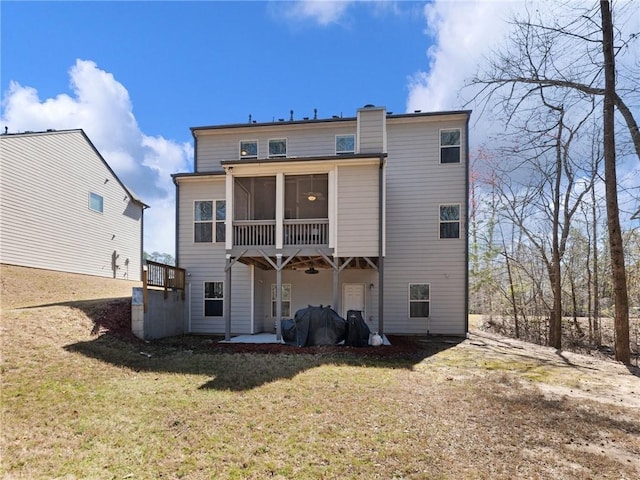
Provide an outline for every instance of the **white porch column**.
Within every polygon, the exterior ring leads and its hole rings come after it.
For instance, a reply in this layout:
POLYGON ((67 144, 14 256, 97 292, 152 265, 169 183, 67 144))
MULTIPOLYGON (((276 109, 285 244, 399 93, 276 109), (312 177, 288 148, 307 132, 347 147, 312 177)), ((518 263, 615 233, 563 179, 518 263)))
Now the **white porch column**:
MULTIPOLYGON (((231 250, 233 247, 233 188, 234 178, 231 172, 231 168, 229 168, 226 173, 225 194, 226 205, 225 228, 225 246, 226 250, 231 250)), ((215 236, 215 223, 213 235, 215 236)))
POLYGON ((276 174, 276 209, 275 213, 276 221, 276 230, 275 234, 276 244, 276 249, 283 249, 283 232, 284 210, 284 195, 285 181, 284 174, 281 172, 276 174))

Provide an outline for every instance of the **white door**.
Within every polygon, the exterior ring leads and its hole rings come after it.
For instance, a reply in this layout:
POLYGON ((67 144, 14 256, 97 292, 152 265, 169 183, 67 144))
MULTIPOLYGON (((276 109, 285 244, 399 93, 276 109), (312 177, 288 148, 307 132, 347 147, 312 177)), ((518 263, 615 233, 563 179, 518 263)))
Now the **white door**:
POLYGON ((346 318, 348 310, 358 310, 362 312, 363 319, 365 317, 365 285, 359 283, 357 284, 343 284, 343 299, 342 303, 343 311, 343 317, 346 318))

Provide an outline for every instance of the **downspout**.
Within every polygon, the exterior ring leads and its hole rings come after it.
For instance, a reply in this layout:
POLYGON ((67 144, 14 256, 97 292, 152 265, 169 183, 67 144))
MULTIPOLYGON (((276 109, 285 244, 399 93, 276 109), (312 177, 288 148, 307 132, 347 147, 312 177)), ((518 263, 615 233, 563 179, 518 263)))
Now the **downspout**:
POLYGON ((179 235, 179 205, 180 207, 179 198, 180 198, 179 191, 179 184, 176 179, 176 177, 173 177, 173 182, 176 188, 175 195, 175 214, 174 243, 175 241, 174 247, 175 259, 176 267, 179 267, 179 245, 178 241, 179 235))
POLYGON ((466 188, 465 193, 465 202, 466 206, 465 213, 465 235, 466 239, 465 246, 465 300, 464 304, 465 324, 465 336, 468 337, 469 331, 469 236, 468 232, 469 226, 469 147, 469 131, 470 111, 467 115, 465 126, 465 175, 466 173, 465 184, 466 188))
POLYGON ((379 209, 379 221, 378 242, 379 246, 378 259, 378 323, 379 335, 383 336, 384 330, 384 256, 383 241, 384 213, 384 192, 383 185, 384 175, 383 177, 384 169, 385 156, 384 154, 380 156, 379 175, 379 189, 378 193, 379 199, 378 205, 379 209))

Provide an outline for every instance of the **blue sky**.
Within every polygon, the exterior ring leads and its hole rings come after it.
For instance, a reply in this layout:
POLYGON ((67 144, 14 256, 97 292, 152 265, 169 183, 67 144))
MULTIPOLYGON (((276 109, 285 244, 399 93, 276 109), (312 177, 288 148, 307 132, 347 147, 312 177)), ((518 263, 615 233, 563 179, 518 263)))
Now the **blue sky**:
POLYGON ((472 117, 472 151, 495 126, 491 118, 483 118, 473 104, 465 106, 458 92, 490 50, 500 45, 509 28, 506 20, 513 11, 522 11, 524 0, 332 1, 310 0, 234 2, 210 1, 76 2, 54 1, 37 2, 4 0, 0 2, 0 83, 2 99, 0 127, 13 131, 82 128, 121 180, 152 207, 145 212, 144 250, 174 253, 174 188, 171 173, 192 171, 193 145, 189 127, 248 121, 249 114, 258 122, 288 117, 293 109, 295 118, 312 117, 316 107, 320 118, 355 115, 356 109, 368 103, 383 105, 395 113, 417 110, 432 111, 470 108, 476 111, 472 117))

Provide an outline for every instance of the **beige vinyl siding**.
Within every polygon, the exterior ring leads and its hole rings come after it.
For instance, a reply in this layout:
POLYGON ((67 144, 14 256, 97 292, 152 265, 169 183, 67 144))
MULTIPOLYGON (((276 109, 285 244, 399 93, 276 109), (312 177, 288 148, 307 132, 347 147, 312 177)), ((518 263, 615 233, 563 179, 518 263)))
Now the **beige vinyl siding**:
POLYGON ((2 234, 0 253, 0 262, 38 268, 109 277, 113 277, 112 256, 114 250, 118 254, 116 278, 139 281, 141 277, 142 207, 132 199, 87 141, 80 130, 37 134, 8 135, 0 137, 2 171, 0 189, 0 218, 2 234), (89 192, 103 196, 103 214, 89 209, 89 192))
POLYGON ((385 295, 385 333, 398 333, 465 334, 465 319, 466 225, 464 225, 466 174, 464 160, 459 164, 440 164, 439 131, 443 128, 461 128, 463 153, 466 140, 464 120, 423 122, 416 124, 388 125, 388 149, 386 197, 386 222, 385 295), (409 318, 408 283, 430 283, 430 315, 428 319, 409 318), (461 204, 461 226, 459 239, 439 239, 439 208, 440 204, 461 204))
POLYGON ((287 157, 291 158, 295 157, 335 155, 335 135, 356 134, 355 122, 344 122, 336 123, 307 125, 291 125, 284 132, 281 125, 278 130, 271 127, 262 127, 250 129, 231 129, 224 132, 205 133, 199 133, 197 144, 197 172, 212 172, 221 170, 220 161, 239 159, 239 146, 241 140, 258 140, 258 159, 268 158, 268 139, 287 138, 287 157))
POLYGON ((386 113, 384 109, 378 108, 365 108, 358 111, 358 137, 357 141, 359 153, 382 153, 385 149, 385 135, 386 113))
POLYGON ((338 238, 337 245, 338 255, 343 257, 356 256, 372 256, 377 257, 379 253, 378 244, 379 214, 379 165, 362 165, 358 166, 338 166, 338 205, 337 212, 338 238))
MULTIPOLYGON (((223 200, 225 196, 225 176, 215 176, 206 178, 188 179, 180 179, 178 191, 179 218, 178 243, 179 247, 178 256, 179 267, 186 269, 191 308, 187 328, 191 333, 210 334, 225 334, 224 317, 204 317, 204 282, 225 282, 225 242, 213 243, 194 243, 194 202, 198 200, 223 200)), ((250 268, 236 261, 232 268, 231 302, 232 334, 244 334, 253 333, 251 323, 252 314, 251 305, 251 281, 250 268)), ((229 288, 225 283, 224 289, 229 288)))

